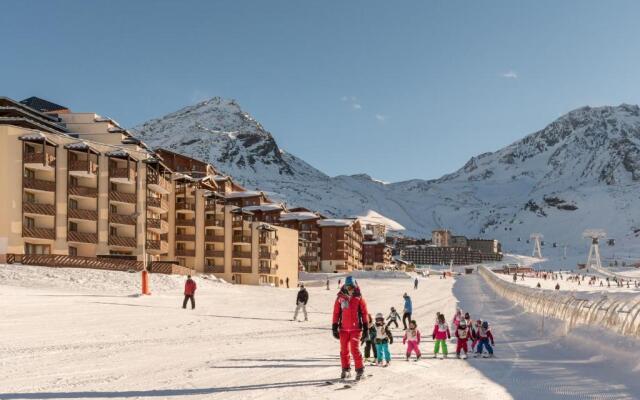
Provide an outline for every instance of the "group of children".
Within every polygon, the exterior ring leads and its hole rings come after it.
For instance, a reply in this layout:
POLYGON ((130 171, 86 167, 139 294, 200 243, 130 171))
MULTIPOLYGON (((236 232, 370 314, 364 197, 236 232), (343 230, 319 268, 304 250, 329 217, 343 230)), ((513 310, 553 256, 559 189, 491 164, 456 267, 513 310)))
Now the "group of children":
MULTIPOLYGON (((456 357, 466 359, 469 351, 474 352, 474 358, 481 355, 485 358, 493 357, 493 350, 494 340, 488 322, 480 320, 472 321, 468 312, 463 315, 462 311, 458 309, 453 319, 454 333, 456 340, 456 357), (468 347, 468 342, 471 342, 471 348, 468 347), (488 355, 483 355, 485 349, 488 355)), ((367 362, 371 361, 370 357, 373 353, 374 365, 385 367, 389 365, 391 358, 389 350, 389 345, 393 344, 393 336, 390 329, 391 323, 395 322, 396 328, 398 327, 397 321, 398 315, 393 306, 386 322, 382 313, 377 313, 374 320, 369 314, 369 328, 363 331, 361 343, 365 345, 364 357, 367 362)), ((440 351, 443 359, 448 357, 447 340, 451 339, 451 333, 444 315, 438 312, 432 334, 434 342, 434 353, 433 358, 437 358, 440 351)), ((421 342, 421 333, 415 320, 411 320, 404 334, 402 343, 407 346, 405 355, 408 362, 413 353, 418 361, 422 355, 419 346, 421 342)))

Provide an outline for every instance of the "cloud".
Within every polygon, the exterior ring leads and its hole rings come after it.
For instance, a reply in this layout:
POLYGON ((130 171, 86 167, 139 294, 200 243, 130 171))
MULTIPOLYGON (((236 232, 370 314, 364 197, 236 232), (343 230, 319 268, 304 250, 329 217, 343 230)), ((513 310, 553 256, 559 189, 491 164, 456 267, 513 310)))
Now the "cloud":
POLYGON ((382 122, 386 121, 387 117, 386 115, 379 114, 375 114, 376 121, 377 120, 381 122, 382 122))
POLYGON ((362 107, 361 104, 357 103, 353 103, 352 105, 353 109, 359 110, 363 108, 362 107))
POLYGON ((501 74, 502 77, 508 79, 516 79, 518 78, 518 74, 514 71, 512 70, 510 70, 506 72, 501 74))
POLYGON ((347 96, 345 95, 340 98, 341 102, 348 103, 353 110, 360 110, 362 109, 362 105, 358 102, 358 100, 356 96, 347 96))

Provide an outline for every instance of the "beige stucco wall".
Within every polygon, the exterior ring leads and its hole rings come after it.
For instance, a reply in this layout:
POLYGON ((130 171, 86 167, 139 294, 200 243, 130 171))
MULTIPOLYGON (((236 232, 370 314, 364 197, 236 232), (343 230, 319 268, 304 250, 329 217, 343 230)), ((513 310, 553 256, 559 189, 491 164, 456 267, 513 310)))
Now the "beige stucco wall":
POLYGON ((22 174, 22 152, 21 147, 22 143, 17 138, 33 131, 6 125, 0 125, 0 184, 3 189, 3 194, 0 198, 0 238, 7 238, 7 253, 19 253, 23 252, 23 244, 21 231, 22 227, 21 214, 22 216, 22 185, 20 177, 22 174))

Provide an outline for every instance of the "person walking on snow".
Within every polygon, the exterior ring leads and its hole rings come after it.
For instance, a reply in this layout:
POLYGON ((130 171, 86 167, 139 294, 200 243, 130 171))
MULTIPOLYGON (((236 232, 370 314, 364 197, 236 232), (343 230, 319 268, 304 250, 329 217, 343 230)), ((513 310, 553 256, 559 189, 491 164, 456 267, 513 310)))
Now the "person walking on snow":
POLYGON ((375 320, 375 336, 374 338, 376 347, 377 357, 377 365, 385 367, 389 365, 391 358, 388 345, 393 343, 393 337, 389 329, 385 324, 384 317, 382 313, 377 313, 375 320), (384 358, 384 364, 382 363, 384 358))
POLYGON ((421 358, 421 352, 419 346, 421 340, 421 336, 420 332, 417 328, 417 324, 415 320, 412 320, 409 325, 409 329, 405 331, 405 334, 403 338, 403 344, 407 344, 406 356, 406 360, 409 361, 412 352, 415 352, 416 356, 416 361, 421 358))
POLYGON ((434 350, 434 358, 436 358, 438 354, 441 346, 442 350, 443 358, 447 358, 448 352, 446 340, 451 338, 449 327, 445 320, 444 314, 440 314, 438 319, 438 323, 434 327, 432 337, 435 341, 434 350))
POLYGON ((364 367, 362 355, 359 349, 359 344, 361 336, 367 335, 368 319, 368 312, 366 303, 353 277, 349 276, 345 279, 345 283, 338 294, 334 305, 332 323, 332 332, 334 337, 340 340, 340 354, 342 370, 341 378, 344 379, 350 375, 350 353, 353 358, 356 372, 356 380, 360 380, 364 373, 364 367))
POLYGON ((419 282, 417 276, 414 281, 414 290, 417 290, 418 288, 418 284, 419 282))
POLYGON ((475 357, 480 356, 483 352, 483 347, 487 347, 486 348, 489 354, 488 358, 489 357, 493 357, 493 353, 494 339, 488 323, 487 321, 483 321, 479 329, 477 329, 477 337, 478 343, 476 352, 475 357))
POLYGON ((292 321, 296 321, 300 309, 302 309, 304 316, 304 321, 308 321, 308 318, 306 309, 306 305, 308 301, 309 296, 307 290, 301 282, 299 291, 297 295, 296 302, 296 307, 292 321))
POLYGON ((197 286, 195 282, 189 274, 185 282, 184 291, 183 309, 186 309, 187 303, 189 300, 191 303, 191 309, 195 309, 195 301, 194 297, 197 286))
POLYGON ((468 350, 467 343, 471 338, 472 336, 470 327, 467 324, 466 320, 462 319, 460 322, 457 328, 456 327, 455 335, 457 339, 456 350, 456 357, 460 358, 461 351, 464 351, 464 357, 467 357, 468 350))
POLYGON ((403 296, 404 300, 404 307, 402 320, 404 328, 404 330, 406 330, 408 321, 411 321, 412 313, 412 301, 410 297, 406 292, 403 296))
POLYGON ((396 328, 399 328, 398 321, 400 317, 395 308, 391 306, 390 312, 387 318, 388 324, 387 322, 387 327, 388 327, 393 323, 394 323, 396 328))
POLYGON ((364 357, 366 362, 369 362, 370 360, 371 353, 373 353, 373 360, 377 360, 377 353, 376 346, 374 342, 375 334, 375 325, 373 320, 371 314, 368 314, 368 327, 367 336, 361 339, 361 344, 365 344, 364 357))

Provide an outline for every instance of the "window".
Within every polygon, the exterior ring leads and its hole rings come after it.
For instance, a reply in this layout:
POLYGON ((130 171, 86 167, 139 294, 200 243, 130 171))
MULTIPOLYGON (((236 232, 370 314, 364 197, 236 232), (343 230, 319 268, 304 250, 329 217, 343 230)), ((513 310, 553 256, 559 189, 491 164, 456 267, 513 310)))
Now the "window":
POLYGON ((78 209, 78 201, 75 199, 69 199, 69 208, 72 209, 78 209))
POLYGON ((117 214, 118 212, 117 206, 112 204, 110 206, 110 212, 114 214, 117 214))
POLYGON ((29 217, 25 217, 25 219, 24 224, 26 228, 35 228, 35 221, 33 218, 29 217))
POLYGON ((31 179, 35 179, 35 171, 30 169, 25 169, 24 173, 24 177, 31 179))
POLYGON ((77 256, 78 254, 78 249, 75 247, 71 247, 70 245, 69 250, 69 255, 72 256, 77 256))
POLYGON ((110 229, 110 236, 118 236, 118 231, 116 227, 111 226, 110 229))
POLYGON ((69 185, 73 187, 78 186, 79 182, 77 177, 73 176, 70 176, 70 178, 69 185))
POLYGON ((76 222, 69 222, 69 231, 72 232, 77 232, 78 230, 78 226, 76 222))
POLYGON ((25 254, 50 254, 50 245, 40 244, 25 243, 25 254))
POLYGON ((30 192, 26 192, 25 194, 24 192, 24 201, 28 203, 36 203, 35 196, 34 194, 30 192))
POLYGON ((111 182, 110 186, 110 190, 113 191, 118 191, 118 185, 116 183, 112 182, 111 182))

